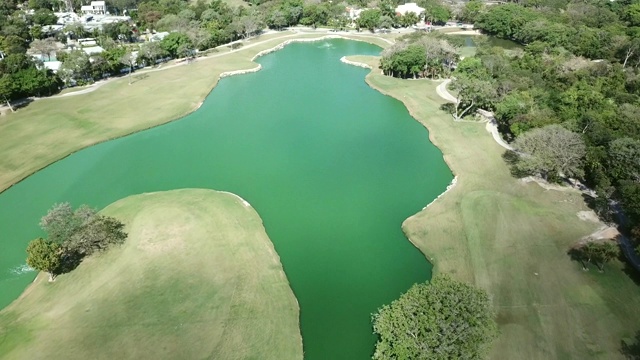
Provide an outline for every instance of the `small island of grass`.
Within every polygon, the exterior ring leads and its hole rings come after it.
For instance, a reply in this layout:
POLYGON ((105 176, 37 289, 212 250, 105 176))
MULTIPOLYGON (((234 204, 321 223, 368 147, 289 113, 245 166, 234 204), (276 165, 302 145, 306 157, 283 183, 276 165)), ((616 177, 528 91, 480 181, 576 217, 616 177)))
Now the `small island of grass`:
POLYGON ((302 344, 298 322, 298 305, 276 254, 257 213, 245 202, 233 195, 209 190, 188 189, 132 196, 116 202, 103 210, 102 214, 114 217, 125 223, 129 236, 124 244, 84 260, 76 270, 60 276, 51 284, 42 273, 20 299, 0 312, 0 354, 9 359, 32 359, 46 354, 47 358, 94 358, 98 353, 101 358, 223 358, 302 359, 302 344))

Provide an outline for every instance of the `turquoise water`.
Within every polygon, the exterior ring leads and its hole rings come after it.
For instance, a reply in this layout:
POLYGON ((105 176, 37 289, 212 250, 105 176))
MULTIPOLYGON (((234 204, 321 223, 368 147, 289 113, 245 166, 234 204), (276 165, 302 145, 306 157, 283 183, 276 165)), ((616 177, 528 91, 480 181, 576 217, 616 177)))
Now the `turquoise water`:
POLYGON ((68 201, 76 205, 85 203, 98 208, 132 194, 181 188, 208 188, 236 193, 251 203, 261 216, 278 253, 301 308, 301 325, 306 359, 367 359, 372 353, 375 344, 369 316, 380 306, 396 298, 413 284, 429 279, 431 267, 424 257, 402 234, 401 223, 444 191, 452 176, 438 149, 429 142, 427 131, 410 116, 403 104, 368 87, 364 81, 367 70, 340 63, 340 56, 354 54, 379 54, 379 47, 343 39, 305 44, 292 44, 283 50, 258 59, 264 69, 256 73, 222 79, 198 111, 176 122, 85 149, 40 171, 0 195, 0 306, 4 306, 17 297, 34 276, 24 265, 26 242, 40 234, 37 223, 54 202, 68 201))

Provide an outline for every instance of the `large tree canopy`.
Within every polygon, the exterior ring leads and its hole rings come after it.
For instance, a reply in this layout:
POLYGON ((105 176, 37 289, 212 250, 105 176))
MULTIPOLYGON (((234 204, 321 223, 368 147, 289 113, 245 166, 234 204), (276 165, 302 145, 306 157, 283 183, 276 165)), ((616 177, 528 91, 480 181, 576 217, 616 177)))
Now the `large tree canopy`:
POLYGON ((373 316, 374 330, 379 336, 373 359, 404 359, 409 360, 430 359, 480 359, 484 357, 491 342, 497 334, 497 328, 491 309, 489 297, 484 291, 444 276, 438 276, 429 283, 416 284, 397 300, 383 307, 373 316))
POLYGON ((586 148, 581 136, 566 129, 560 125, 554 124, 542 128, 538 128, 525 133, 517 138, 514 144, 515 149, 522 153, 517 166, 521 171, 533 174, 539 174, 546 179, 552 178, 582 176, 582 165, 586 152, 586 148))
POLYGON ((37 266, 29 264, 36 269, 46 271, 51 274, 65 272, 75 268, 82 259, 96 252, 103 251, 114 245, 122 244, 126 239, 127 235, 124 231, 124 225, 116 219, 98 214, 95 210, 87 206, 81 206, 74 211, 69 203, 55 204, 41 220, 40 226, 48 235, 46 240, 39 239, 32 242, 29 246, 28 251, 31 258, 40 259, 38 263, 34 262, 37 266), (48 266, 38 264, 52 263, 54 250, 59 257, 60 264, 48 266))

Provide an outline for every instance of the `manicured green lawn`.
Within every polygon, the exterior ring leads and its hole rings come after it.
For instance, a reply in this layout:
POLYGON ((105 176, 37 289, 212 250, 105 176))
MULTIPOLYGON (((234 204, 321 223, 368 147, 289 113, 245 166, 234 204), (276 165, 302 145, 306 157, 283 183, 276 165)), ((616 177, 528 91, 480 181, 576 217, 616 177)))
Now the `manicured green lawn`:
POLYGON ((302 359, 302 344, 298 322, 299 312, 298 305, 258 214, 235 196, 209 190, 187 189, 133 196, 119 201, 106 208, 103 213, 118 218, 126 224, 129 237, 125 245, 89 259, 69 274, 59 276, 54 283, 47 283, 45 275, 40 275, 19 300, 0 312, 0 354, 3 359, 204 359, 302 359))
MULTIPOLYGON (((366 79, 372 86, 403 101, 414 116, 429 129, 431 139, 442 151, 451 169, 459 177, 457 186, 427 209, 407 220, 402 227, 410 238, 432 261, 437 272, 447 273, 486 289, 492 297, 501 332, 492 352, 492 359, 555 359, 620 358, 619 348, 623 339, 632 337, 640 327, 640 288, 621 270, 622 264, 618 262, 609 265, 603 275, 594 270, 583 272, 580 265, 570 260, 567 251, 574 242, 595 230, 598 225, 580 220, 575 213, 587 209, 579 193, 547 191, 535 184, 524 184, 510 176, 508 169, 501 158, 504 149, 495 143, 483 124, 454 123, 450 117, 438 109, 442 101, 435 92, 436 81, 406 81, 385 77, 374 71, 366 79)), ((369 57, 352 57, 353 60, 375 64, 376 60, 369 57)))

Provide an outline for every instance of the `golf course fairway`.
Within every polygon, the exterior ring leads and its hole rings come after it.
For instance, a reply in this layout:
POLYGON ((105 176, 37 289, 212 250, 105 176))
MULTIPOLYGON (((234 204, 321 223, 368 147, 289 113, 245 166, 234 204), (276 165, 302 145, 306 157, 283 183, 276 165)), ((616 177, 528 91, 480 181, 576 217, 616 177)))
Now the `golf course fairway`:
POLYGON ((252 207, 235 195, 202 189, 187 189, 130 196, 111 205, 101 212, 125 223, 129 236, 125 244, 85 260, 75 271, 58 277, 54 283, 48 283, 46 275, 39 276, 18 301, 0 312, 0 353, 3 359, 124 359, 128 358, 221 359, 302 359, 302 343, 298 322, 299 308, 272 244, 266 234, 260 217, 252 207))
POLYGON ((335 39, 304 44, 296 43, 257 59, 263 70, 254 73, 222 79, 197 111, 177 121, 84 149, 35 173, 0 195, 0 232, 3 236, 0 248, 7 255, 0 258, 0 282, 7 291, 0 295, 0 302, 14 300, 36 274, 25 268, 25 249, 29 240, 41 235, 39 220, 54 203, 68 202, 75 206, 85 204, 100 209, 129 195, 186 188, 201 188, 232 192, 247 200, 257 211, 276 250, 300 307, 300 328, 306 360, 369 359, 376 340, 371 323, 371 314, 417 283, 429 279, 431 267, 425 256, 403 234, 400 224, 443 192, 453 177, 440 152, 429 140, 429 132, 412 117, 402 103, 370 88, 364 80, 370 70, 342 63, 341 57, 355 54, 378 55, 381 48, 367 43, 335 39))

